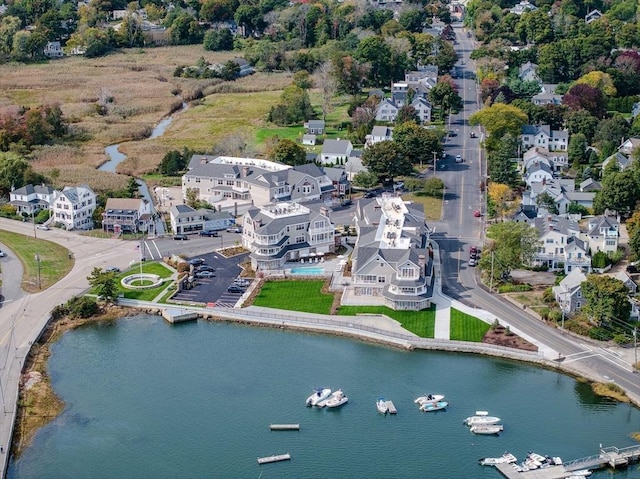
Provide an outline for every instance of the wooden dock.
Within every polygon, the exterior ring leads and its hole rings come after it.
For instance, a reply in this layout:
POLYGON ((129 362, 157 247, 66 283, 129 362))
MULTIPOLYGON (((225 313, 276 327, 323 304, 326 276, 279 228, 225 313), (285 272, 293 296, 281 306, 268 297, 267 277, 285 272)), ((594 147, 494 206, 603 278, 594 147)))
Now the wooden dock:
POLYGON ((270 430, 275 431, 297 430, 299 430, 301 425, 297 424, 270 424, 270 430))
POLYGON ((263 457, 257 459, 258 464, 265 464, 284 461, 292 459, 289 453, 285 453, 287 454, 283 454, 263 457))
POLYGON ((387 409, 390 414, 397 414, 397 410, 393 402, 389 400, 386 402, 387 409))

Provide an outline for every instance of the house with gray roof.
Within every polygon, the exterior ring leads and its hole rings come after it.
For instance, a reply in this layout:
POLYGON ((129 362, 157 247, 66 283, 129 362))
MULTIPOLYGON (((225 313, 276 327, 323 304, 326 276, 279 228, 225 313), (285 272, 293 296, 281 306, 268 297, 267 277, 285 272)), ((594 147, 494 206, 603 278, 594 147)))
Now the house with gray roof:
POLYGON ((371 133, 366 136, 365 147, 384 141, 391 141, 393 138, 393 128, 391 127, 380 125, 375 125, 372 129, 371 133))
POLYGON ((304 127, 307 134, 318 135, 323 135, 325 132, 325 120, 309 120, 304 123, 304 127))
POLYGON ((567 151, 569 139, 569 134, 567 130, 552 130, 549 125, 524 125, 520 136, 523 148, 528 149, 534 147, 539 147, 547 149, 549 151, 567 151))
POLYGON ((36 214, 41 210, 46 210, 50 209, 54 198, 59 192, 48 186, 44 185, 35 185, 29 184, 13 190, 10 193, 10 204, 15 207, 18 214, 28 214, 26 215, 36 214))
POLYGON ((583 192, 593 192, 600 191, 602 188, 601 183, 597 181, 592 178, 588 178, 581 182, 579 186, 579 190, 583 192))
POLYGON ((555 93, 555 85, 550 86, 546 85, 543 85, 540 92, 532 96, 531 102, 535 105, 539 106, 550 105, 562 105, 563 95, 555 93))
POLYGON ((633 160, 630 156, 626 155, 619 151, 604 159, 602 166, 603 171, 611 162, 615 162, 618 166, 619 171, 623 171, 627 168, 632 164, 633 160))
POLYGON ((531 168, 531 166, 537 163, 543 163, 550 167, 552 171, 556 172, 564 169, 568 167, 568 157, 566 153, 560 152, 549 152, 546 148, 540 147, 533 147, 523 153, 523 170, 526 171, 531 168))
POLYGON ((215 231, 223 230, 235 224, 236 220, 234 216, 229 212, 203 208, 199 209, 195 209, 187 205, 181 204, 171 207, 169 212, 172 234, 194 234, 204 230, 215 231))
POLYGON ((52 218, 55 223, 69 230, 87 230, 93 228, 93 214, 96 208, 96 195, 90 187, 84 185, 75 187, 65 187, 62 191, 57 192, 52 205, 52 218))
POLYGON ((195 190, 197 198, 213 205, 229 202, 245 205, 261 206, 270 203, 282 201, 294 201, 301 202, 329 198, 336 195, 333 183, 324 172, 322 168, 312 163, 303 164, 294 167, 260 159, 202 155, 193 155, 187 171, 182 178, 182 187, 183 197, 187 198, 188 190, 195 190))
POLYGON ((638 117, 636 116, 640 115, 640 102, 637 102, 633 104, 632 111, 631 113, 633 118, 638 117))
POLYGON ((533 264, 537 266, 547 266, 551 271, 564 270, 567 274, 577 266, 589 271, 591 267, 591 258, 587 255, 588 247, 580 238, 580 229, 578 223, 568 218, 556 215, 548 215, 541 217, 537 217, 534 221, 534 227, 538 230, 540 242, 533 259, 533 264))
POLYGON ((527 0, 522 0, 508 11, 519 16, 525 13, 530 11, 534 11, 538 9, 535 5, 531 3, 527 0))
POLYGON ((153 224, 151 213, 151 204, 146 199, 126 198, 108 198, 102 216, 102 229, 106 232, 112 232, 116 234, 127 233, 131 233, 148 232, 150 224, 153 224))
POLYGON ((333 139, 326 139, 324 142, 320 156, 320 162, 323 164, 343 164, 347 162, 353 150, 353 145, 349 140, 333 139))
POLYGON ((546 163, 542 162, 532 163, 525 173, 523 178, 529 188, 531 188, 533 183, 543 183, 545 184, 553 179, 553 172, 550 167, 546 163))
POLYGON ((617 251, 619 242, 620 232, 620 224, 616 217, 602 215, 589 219, 587 227, 587 231, 586 235, 589 247, 593 252, 602 251, 606 253, 612 253, 617 251))
POLYGON ((356 206, 355 220, 358 237, 352 256, 352 271, 351 282, 345 289, 340 303, 354 305, 384 305, 395 310, 421 310, 430 306, 433 292, 433 267, 430 243, 430 232, 426 224, 422 205, 406 202, 399 197, 384 193, 383 196, 369 200, 359 200, 356 206))
POLYGON ((335 251, 335 227, 330 220, 328 208, 314 204, 304 205, 293 202, 280 202, 249 209, 242 218, 242 243, 244 248, 250 251, 250 258, 253 269, 257 271, 274 270, 282 269, 287 262, 295 261, 312 256, 316 258, 325 254, 335 251))
POLYGON ((626 155, 632 155, 636 151, 640 149, 640 138, 635 137, 631 137, 626 140, 622 143, 618 149, 618 151, 626 155))
POLYGON ((585 305, 585 301, 582 295, 581 288, 582 283, 587 280, 585 273, 579 268, 574 268, 556 287, 555 285, 552 289, 555 299, 563 313, 567 315, 571 314, 581 309, 585 305))
POLYGON ((601 18, 602 18, 603 14, 600 10, 596 9, 593 10, 588 12, 585 16, 585 23, 589 24, 590 23, 601 18))
MULTIPOLYGON (((406 93, 397 90, 392 98, 385 98, 378 104, 376 112, 376 120, 379 121, 394 122, 400 109, 405 105, 407 98, 406 93)), ((431 115, 432 107, 428 100, 424 97, 417 94, 413 99, 410 105, 414 108, 421 122, 426 123, 431 121, 431 115)))
POLYGON ((537 73, 538 65, 528 61, 519 67, 518 74, 518 78, 522 81, 541 81, 537 73))
POLYGON ((538 213, 538 209, 536 205, 526 205, 520 204, 518 209, 511 217, 511 221, 514 221, 516 223, 525 223, 533 226, 534 222, 537 217, 538 213))

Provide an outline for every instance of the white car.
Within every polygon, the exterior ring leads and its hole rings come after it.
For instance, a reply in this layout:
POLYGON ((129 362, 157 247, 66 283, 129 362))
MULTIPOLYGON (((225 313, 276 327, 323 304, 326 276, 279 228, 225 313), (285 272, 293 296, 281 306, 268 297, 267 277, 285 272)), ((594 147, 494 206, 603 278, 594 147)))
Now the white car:
POLYGON ((462 163, 463 161, 462 157, 460 156, 462 155, 456 155, 455 160, 456 163, 462 163))
POLYGON ((42 225, 38 225, 37 228, 38 229, 46 231, 48 231, 51 229, 48 226, 44 225, 40 224, 42 225))
POLYGON ((6 252, 5 254, 1 249, 0 252, 0 257, 4 257, 6 256, 6 252))
POLYGON ((399 182, 394 183, 394 189, 401 189, 405 187, 404 182, 399 181, 399 182))

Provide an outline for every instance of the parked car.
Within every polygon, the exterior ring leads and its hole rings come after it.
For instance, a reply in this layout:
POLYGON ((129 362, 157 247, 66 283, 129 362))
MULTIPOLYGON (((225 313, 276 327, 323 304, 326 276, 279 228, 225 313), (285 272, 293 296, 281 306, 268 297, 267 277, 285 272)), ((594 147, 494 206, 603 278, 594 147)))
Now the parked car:
POLYGON ((227 288, 227 292, 231 293, 235 293, 240 294, 244 293, 245 289, 242 287, 236 284, 232 284, 227 288))
POLYGON ((217 237, 218 235, 219 234, 215 231, 211 230, 202 230, 204 231, 200 231, 199 234, 200 236, 209 237, 217 237))
POLYGON ((4 257, 6 256, 6 252, 5 254, 1 249, 0 252, 0 257, 4 257))
POLYGON ((474 214, 474 217, 478 218, 482 216, 482 214, 480 210, 475 210, 473 214, 474 214))
POLYGON ((394 189, 400 189, 404 188, 405 184, 403 183, 405 182, 399 181, 395 183, 394 184, 394 189))
POLYGON ((173 236, 173 237, 174 240, 178 240, 183 241, 188 240, 188 237, 186 235, 182 234, 177 234, 173 236))
POLYGON ((373 198, 377 196, 375 191, 368 191, 362 196, 365 198, 373 198))
POLYGON ((201 265, 196 267, 195 266, 195 271, 198 272, 205 271, 209 271, 214 272, 215 270, 216 269, 212 267, 207 265, 201 265))
POLYGON ((204 258, 194 258, 190 260, 189 259, 189 264, 195 266, 199 266, 204 264, 205 262, 204 258))
POLYGON ((456 137, 457 135, 457 133, 453 130, 449 130, 448 132, 448 136, 451 137, 456 137))
POLYGON ((119 273, 120 271, 120 269, 118 267, 114 266, 110 266, 105 269, 105 272, 110 273, 119 273))
POLYGON ((347 206, 349 206, 354 202, 350 199, 346 199, 341 202, 341 206, 345 207, 347 206))
POLYGON ((475 256, 477 254, 478 250, 476 246, 471 246, 470 249, 470 254, 475 256))
POLYGON ((51 229, 48 226, 44 225, 40 224, 42 225, 37 225, 37 229, 44 230, 44 231, 48 231, 51 229))
POLYGON ((232 233, 238 233, 238 234, 242 233, 242 228, 238 226, 233 226, 228 228, 227 227, 226 231, 232 233))
POLYGON ((463 161, 462 157, 460 156, 462 155, 456 155, 455 160, 456 163, 462 163, 463 161))
POLYGON ((195 277, 198 278, 211 278, 216 276, 214 272, 212 271, 204 270, 200 270, 195 273, 195 277))
POLYGON ((468 265, 472 267, 475 266, 476 266, 477 262, 475 258, 474 257, 470 257, 469 260, 468 265))
POLYGON ((241 278, 236 278, 233 283, 241 287, 247 287, 250 285, 251 281, 248 280, 240 277, 241 278))

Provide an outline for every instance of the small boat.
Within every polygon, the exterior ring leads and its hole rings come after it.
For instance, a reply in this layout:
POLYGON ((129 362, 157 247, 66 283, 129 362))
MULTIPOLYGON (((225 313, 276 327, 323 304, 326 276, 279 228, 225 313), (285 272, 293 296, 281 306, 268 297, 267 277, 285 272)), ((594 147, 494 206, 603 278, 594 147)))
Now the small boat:
POLYGON ((319 402, 324 400, 328 398, 331 394, 331 389, 327 388, 317 388, 312 395, 307 398, 306 405, 309 406, 317 406, 319 402))
POLYGON ((550 457, 541 455, 533 452, 529 452, 525 460, 523 462, 521 467, 526 468, 529 470, 534 470, 539 468, 543 468, 555 465, 555 461, 550 457))
POLYGON ((341 390, 337 390, 326 402, 326 408, 336 408, 341 406, 348 402, 348 399, 341 390))
POLYGON ((497 464, 507 463, 508 464, 514 464, 517 462, 517 458, 512 454, 506 451, 502 456, 498 457, 488 457, 479 459, 479 465, 495 466, 497 464))
POLYGON ((414 403, 418 404, 420 406, 425 403, 428 402, 436 402, 444 400, 445 396, 443 395, 439 395, 427 394, 429 395, 424 395, 419 397, 414 400, 414 403))
POLYGON ((488 435, 497 434, 503 431, 504 427, 500 424, 495 424, 491 425, 474 425, 470 427, 470 431, 475 434, 488 435))
POLYGON ((490 425, 499 423, 501 419, 493 416, 489 416, 487 411, 476 411, 475 415, 466 418, 463 422, 466 426, 481 425, 490 425))
POLYGON ((581 479, 591 475, 592 471, 588 469, 581 469, 583 470, 579 470, 573 471, 571 472, 571 476, 568 477, 568 479, 581 479))
POLYGON ((376 402, 376 406, 378 410, 381 414, 385 414, 388 412, 388 408, 386 400, 382 397, 379 397, 376 402))
POLYGON ((424 412, 431 412, 445 409, 448 405, 448 402, 444 401, 438 401, 436 402, 427 402, 423 403, 420 407, 420 410, 424 412))

